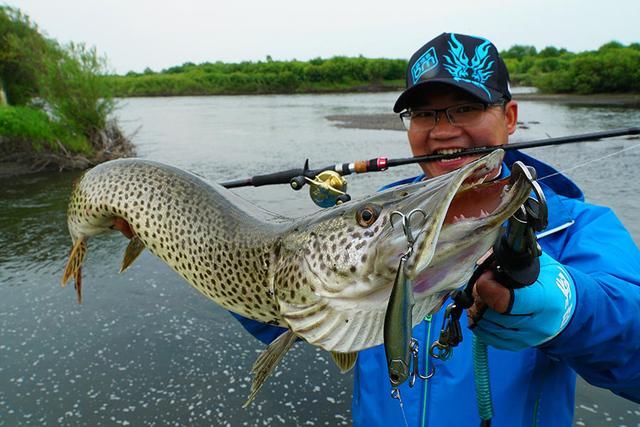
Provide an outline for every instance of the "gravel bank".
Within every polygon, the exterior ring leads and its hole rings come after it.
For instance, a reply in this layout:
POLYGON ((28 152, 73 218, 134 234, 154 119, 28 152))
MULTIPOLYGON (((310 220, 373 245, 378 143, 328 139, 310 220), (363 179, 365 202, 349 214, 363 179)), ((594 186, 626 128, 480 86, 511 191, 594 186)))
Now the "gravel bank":
MULTIPOLYGON (((526 93, 522 94, 515 94, 514 99, 518 101, 536 101, 547 102, 578 106, 612 106, 617 107, 640 108, 640 94, 609 94, 585 95, 548 94, 526 93)), ((382 114, 363 114, 331 115, 325 117, 337 127, 346 128, 384 130, 404 130, 400 119, 397 114, 391 113, 386 113, 382 114)), ((526 125, 518 123, 523 127, 526 125)))

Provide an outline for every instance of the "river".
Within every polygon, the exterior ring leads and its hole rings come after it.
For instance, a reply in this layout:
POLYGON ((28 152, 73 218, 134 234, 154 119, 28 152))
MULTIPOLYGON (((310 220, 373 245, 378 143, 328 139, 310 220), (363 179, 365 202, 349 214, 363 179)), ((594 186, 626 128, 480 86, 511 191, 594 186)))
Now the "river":
MULTIPOLYGON (((240 408, 249 391, 251 365, 264 346, 244 331, 227 312, 202 297, 164 264, 146 252, 124 275, 117 272, 127 241, 116 234, 92 239, 84 272, 84 304, 76 304, 72 286, 61 290, 59 282, 70 244, 65 221, 65 208, 76 173, 49 173, 0 180, 0 426, 29 425, 209 425, 234 426, 291 425, 350 425, 351 375, 340 375, 327 354, 300 342, 289 352, 248 410, 240 408)), ((326 115, 387 113, 397 94, 376 94, 157 98, 121 100, 118 114, 121 125, 132 135, 140 157, 165 162, 194 172, 214 182, 301 166, 305 158, 311 159, 311 167, 384 155, 391 158, 410 156, 404 132, 337 128, 326 115)), ((528 151, 564 171, 583 188, 591 202, 612 206, 639 244, 640 225, 636 219, 640 206, 640 151, 638 139, 618 138, 605 141, 528 151)), ((559 103, 520 102, 521 127, 511 140, 520 141, 622 127, 640 125, 640 110, 603 107, 567 107, 559 103)), ((640 426, 639 406, 581 382, 577 394, 575 426, 640 426)), ((284 187, 234 190, 243 197, 268 210, 296 217, 316 209, 305 191, 296 192, 284 187)), ((355 198, 371 193, 386 182, 417 173, 417 166, 405 166, 382 173, 349 177, 349 193, 355 198)))

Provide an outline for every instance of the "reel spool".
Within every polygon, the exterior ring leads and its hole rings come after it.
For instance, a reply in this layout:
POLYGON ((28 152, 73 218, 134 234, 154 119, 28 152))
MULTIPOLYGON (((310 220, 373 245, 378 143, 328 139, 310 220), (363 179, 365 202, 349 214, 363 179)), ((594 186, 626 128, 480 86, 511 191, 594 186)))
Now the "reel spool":
POLYGON ((330 170, 324 170, 313 179, 306 178, 310 188, 309 193, 311 198, 315 204, 322 208, 328 208, 345 202, 350 200, 350 196, 346 194, 347 186, 347 182, 341 175, 334 171, 330 170))

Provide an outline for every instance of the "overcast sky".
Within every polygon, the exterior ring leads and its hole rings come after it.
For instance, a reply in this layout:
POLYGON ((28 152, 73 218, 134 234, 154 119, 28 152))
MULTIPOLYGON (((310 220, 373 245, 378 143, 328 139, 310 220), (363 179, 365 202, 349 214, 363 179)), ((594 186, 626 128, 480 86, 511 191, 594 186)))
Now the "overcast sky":
POLYGON ((156 71, 186 62, 228 62, 264 60, 268 54, 275 60, 306 59, 339 55, 396 58, 407 58, 425 42, 442 32, 457 32, 487 37, 502 51, 515 44, 535 45, 538 49, 551 45, 575 51, 592 50, 611 40, 617 40, 623 43, 640 42, 640 0, 537 0, 519 1, 487 0, 427 1, 306 0, 176 0, 169 2, 156 0, 0 0, 1 4, 17 7, 31 17, 48 36, 62 42, 85 42, 107 56, 112 70, 121 73, 140 71, 148 67, 156 71))

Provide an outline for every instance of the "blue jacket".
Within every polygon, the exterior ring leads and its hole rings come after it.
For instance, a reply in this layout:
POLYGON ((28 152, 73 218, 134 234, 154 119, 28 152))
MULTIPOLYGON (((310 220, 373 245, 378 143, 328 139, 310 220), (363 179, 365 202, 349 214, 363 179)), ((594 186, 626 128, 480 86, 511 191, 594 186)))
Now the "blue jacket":
MULTIPOLYGON (((572 426, 576 372, 588 382, 640 403, 640 253, 629 234, 610 209, 585 203, 581 190, 565 176, 556 175, 541 182, 549 206, 549 222, 546 235, 538 240, 544 251, 566 266, 576 285, 576 310, 570 322, 560 335, 539 347, 513 352, 489 348, 489 366, 494 408, 493 426, 572 426)), ((450 359, 444 362, 427 357, 428 349, 442 327, 444 309, 415 326, 412 334, 420 343, 420 368, 423 373, 435 368, 437 374, 427 381, 417 381, 413 389, 406 382, 400 389, 408 426, 473 426, 479 424, 473 381, 471 347, 472 334, 466 326, 466 316, 462 316, 463 340, 450 359)), ((364 426, 386 426, 403 425, 403 415, 397 400, 391 398, 385 354, 382 345, 360 352, 354 375, 353 424, 364 426)), ((535 167, 540 178, 555 173, 553 168, 519 152, 509 152, 504 160, 507 166, 518 160, 535 167)), ((260 339, 269 340, 278 335, 282 330, 241 318, 243 325, 260 339)), ((391 184, 396 185, 421 180, 423 175, 391 184)))

